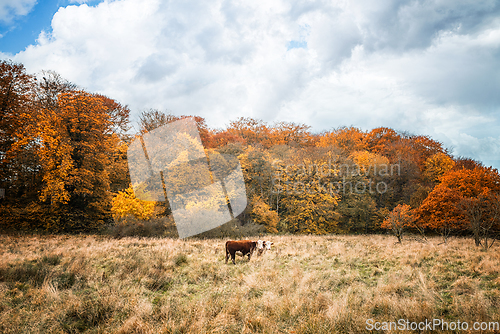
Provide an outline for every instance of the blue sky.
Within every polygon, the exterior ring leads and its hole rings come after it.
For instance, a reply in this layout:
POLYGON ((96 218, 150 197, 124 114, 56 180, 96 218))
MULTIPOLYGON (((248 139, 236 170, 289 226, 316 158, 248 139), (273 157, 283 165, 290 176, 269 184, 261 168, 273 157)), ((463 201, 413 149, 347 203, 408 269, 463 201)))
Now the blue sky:
POLYGON ((35 44, 37 38, 42 30, 51 31, 51 21, 53 16, 57 11, 60 6, 59 5, 58 0, 47 0, 45 1, 40 1, 33 6, 27 15, 20 16, 16 15, 10 22, 0 22, 0 28, 2 51, 14 54, 24 50, 29 44, 35 44))
POLYGON ((0 0, 0 58, 23 63, 29 73, 52 70, 85 89, 107 95, 130 107, 134 117, 147 108, 167 109, 176 114, 193 114, 205 117, 209 126, 222 127, 240 116, 259 118, 268 122, 287 121, 309 124, 317 132, 351 124, 364 130, 384 126, 415 134, 428 135, 442 142, 457 156, 468 156, 500 168, 500 24, 500 2, 496 0, 379 0, 326 1, 320 0, 213 1, 123 0, 89 1, 79 0, 0 0))
MULTIPOLYGON (((28 13, 25 15, 20 15, 14 6, 9 6, 8 3, 21 2, 24 0, 5 0, 4 8, 1 12, 5 15, 0 16, 0 47, 2 52, 12 54, 16 54, 24 50, 27 46, 35 44, 41 32, 45 31, 49 33, 52 31, 51 22, 54 15, 60 7, 65 7, 69 5, 79 5, 79 2, 67 0, 49 0, 27 1, 23 9, 28 13)), ((94 6, 103 1, 100 0, 94 0, 92 1, 80 1, 85 3, 90 6, 94 6)), ((1 6, 3 1, 0 1, 1 6)))

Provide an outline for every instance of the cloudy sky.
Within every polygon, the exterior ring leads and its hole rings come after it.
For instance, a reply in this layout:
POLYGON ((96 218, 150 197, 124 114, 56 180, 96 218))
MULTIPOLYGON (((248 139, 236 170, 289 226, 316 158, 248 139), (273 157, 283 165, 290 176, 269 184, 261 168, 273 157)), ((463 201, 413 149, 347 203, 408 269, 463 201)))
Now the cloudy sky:
POLYGON ((428 135, 442 142, 456 155, 472 157, 500 169, 500 2, 496 0, 430 0, 274 1, 221 0, 211 1, 122 0, 117 1, 52 0, 0 0, 0 58, 23 63, 31 74, 50 69, 89 91, 102 93, 130 107, 135 115, 148 108, 168 109, 175 114, 191 114, 203 116, 211 127, 222 127, 242 115, 270 121, 290 121, 309 124, 315 132, 350 124, 365 130, 383 126, 416 134, 428 135))

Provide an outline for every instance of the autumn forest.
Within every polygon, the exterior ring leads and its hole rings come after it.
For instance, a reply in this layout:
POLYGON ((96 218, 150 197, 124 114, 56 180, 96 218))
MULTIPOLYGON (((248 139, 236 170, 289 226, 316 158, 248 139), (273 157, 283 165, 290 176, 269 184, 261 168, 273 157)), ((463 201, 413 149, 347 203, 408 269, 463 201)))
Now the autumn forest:
MULTIPOLYGON (((230 227, 273 234, 366 234, 391 232, 401 243, 408 234, 424 239, 429 235, 441 235, 444 243, 452 235, 471 236, 476 246, 488 249, 500 232, 500 176, 498 171, 470 158, 453 156, 451 151, 441 143, 425 135, 417 135, 382 127, 366 131, 358 128, 333 125, 331 130, 319 133, 313 132, 308 125, 285 122, 268 123, 254 118, 240 118, 230 121, 225 128, 211 129, 202 117, 194 116, 205 151, 236 156, 242 166, 248 201, 247 208, 230 227)), ((53 72, 48 71, 36 76, 28 73, 22 64, 0 61, 0 228, 5 231, 17 231, 59 233, 100 232, 121 226, 137 231, 143 226, 154 226, 158 235, 172 234, 169 203, 142 201, 134 196, 127 164, 127 148, 133 139, 163 125, 193 115, 179 116, 159 110, 143 110, 138 125, 130 122, 130 109, 109 97, 85 91, 53 72)))

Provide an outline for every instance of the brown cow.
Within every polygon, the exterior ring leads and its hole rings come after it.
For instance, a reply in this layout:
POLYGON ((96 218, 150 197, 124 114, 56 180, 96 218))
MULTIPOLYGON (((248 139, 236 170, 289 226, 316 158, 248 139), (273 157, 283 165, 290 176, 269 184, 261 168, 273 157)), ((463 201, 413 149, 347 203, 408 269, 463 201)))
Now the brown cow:
POLYGON ((226 262, 227 264, 228 260, 230 254, 233 264, 235 264, 235 256, 236 252, 240 251, 243 255, 248 255, 248 259, 250 260, 251 256, 256 248, 257 246, 257 242, 248 240, 242 240, 238 241, 227 241, 226 244, 226 262))

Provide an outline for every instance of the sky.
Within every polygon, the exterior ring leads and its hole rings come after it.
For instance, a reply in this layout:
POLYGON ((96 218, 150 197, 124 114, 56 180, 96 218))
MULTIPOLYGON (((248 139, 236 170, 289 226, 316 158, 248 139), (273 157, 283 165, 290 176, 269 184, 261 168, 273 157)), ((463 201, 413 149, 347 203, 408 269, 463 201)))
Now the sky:
POLYGON ((154 108, 180 115, 198 115, 204 117, 210 127, 224 127, 241 116, 261 119, 267 122, 286 121, 310 125, 315 133, 347 125, 367 130, 382 126, 418 135, 427 135, 441 142, 456 156, 471 157, 500 170, 500 2, 496 0, 357 0, 345 1, 217 0, 209 1, 123 0, 111 1, 59 0, 0 0, 0 59, 9 59, 24 64, 28 73, 38 74, 43 70, 52 70, 86 90, 104 94, 131 108, 134 120, 144 110, 154 108))

